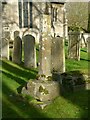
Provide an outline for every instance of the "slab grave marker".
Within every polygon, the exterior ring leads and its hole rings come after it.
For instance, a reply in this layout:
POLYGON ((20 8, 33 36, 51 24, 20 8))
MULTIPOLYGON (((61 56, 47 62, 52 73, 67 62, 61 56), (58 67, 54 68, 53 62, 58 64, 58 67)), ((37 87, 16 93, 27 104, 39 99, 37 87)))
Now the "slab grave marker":
POLYGON ((24 63, 25 67, 30 68, 36 68, 36 51, 35 42, 35 38, 31 35, 28 34, 23 37, 24 43, 24 63))
POLYGON ((63 38, 58 36, 59 37, 56 37, 52 38, 52 51, 51 49, 52 53, 51 51, 52 63, 51 64, 52 68, 52 72, 62 73, 65 72, 65 59, 64 46, 64 39, 63 38))
POLYGON ((80 40, 79 36, 80 38, 80 34, 81 33, 77 32, 70 31, 69 34, 69 41, 68 45, 69 43, 68 48, 68 58, 73 59, 80 60, 80 40))
POLYGON ((19 31, 15 31, 14 34, 14 41, 13 52, 12 61, 15 63, 20 64, 22 61, 22 41, 20 37, 19 36, 19 31))
POLYGON ((3 34, 2 42, 1 47, 1 58, 4 58, 9 60, 9 44, 10 36, 10 32, 8 31, 4 31, 3 34))

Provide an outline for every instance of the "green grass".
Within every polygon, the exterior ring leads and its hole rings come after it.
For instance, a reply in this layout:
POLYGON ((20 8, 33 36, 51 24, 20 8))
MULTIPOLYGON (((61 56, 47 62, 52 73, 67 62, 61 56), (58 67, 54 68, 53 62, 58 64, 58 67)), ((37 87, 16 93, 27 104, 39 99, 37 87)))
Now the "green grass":
MULTIPOLYGON (((44 118, 87 118, 89 114, 88 111, 89 113, 88 97, 90 97, 90 91, 88 90, 79 91, 74 93, 70 92, 71 93, 66 93, 55 99, 52 104, 49 105, 43 110, 36 108, 23 99, 20 94, 19 94, 22 88, 28 81, 28 80, 33 79, 35 78, 38 72, 37 73, 37 69, 28 69, 23 66, 23 64, 21 65, 17 65, 11 62, 12 61, 3 60, 2 63, 2 69, 1 67, 2 75, 2 117, 5 118, 44 118)), ((84 71, 86 74, 88 71, 88 58, 87 54, 86 49, 82 49, 81 54, 81 61, 70 60, 66 59, 66 70, 68 71, 73 70, 77 70, 84 71)), ((38 52, 37 53, 38 55, 38 52)))
MULTIPOLYGON (((66 71, 71 71, 78 70, 86 74, 88 74, 88 66, 90 62, 89 58, 88 60, 88 56, 87 49, 86 48, 82 48, 80 52, 80 61, 75 60, 71 59, 66 59, 66 71)), ((66 52, 67 54, 67 50, 66 48, 66 52)))

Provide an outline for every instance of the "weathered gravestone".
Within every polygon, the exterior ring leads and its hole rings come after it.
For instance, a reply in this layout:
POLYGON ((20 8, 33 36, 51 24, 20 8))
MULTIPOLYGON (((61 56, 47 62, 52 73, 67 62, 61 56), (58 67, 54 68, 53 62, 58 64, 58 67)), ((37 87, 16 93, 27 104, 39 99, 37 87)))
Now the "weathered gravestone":
POLYGON ((35 38, 31 35, 27 34, 29 35, 25 35, 23 38, 24 42, 24 63, 25 67, 30 68, 36 68, 36 53, 35 42, 35 38))
POLYGON ((1 58, 5 58, 9 60, 9 44, 10 36, 10 32, 8 31, 4 31, 3 34, 2 42, 1 47, 1 58))
POLYGON ((15 31, 14 34, 14 41, 13 52, 12 61, 15 63, 20 64, 22 61, 22 41, 20 37, 19 36, 19 31, 15 31))
POLYGON ((52 50, 51 54, 52 62, 51 64, 52 68, 52 72, 62 73, 65 72, 65 59, 64 46, 64 39, 63 38, 58 36, 59 37, 52 38, 52 48, 51 52, 52 50))
POLYGON ((39 58, 39 75, 45 75, 46 77, 51 76, 51 37, 47 35, 46 37, 44 34, 40 45, 39 58))
POLYGON ((68 58, 73 59, 80 60, 80 37, 79 39, 80 34, 81 33, 77 32, 70 31, 69 34, 69 41, 68 45, 69 43, 68 48, 68 58))
POLYGON ((42 107, 42 106, 46 106, 48 103, 48 102, 52 100, 58 96, 59 96, 60 93, 58 92, 60 92, 59 83, 55 81, 52 81, 51 68, 51 38, 49 34, 48 36, 48 32, 50 35, 50 22, 51 18, 50 20, 51 17, 48 15, 43 15, 43 19, 46 24, 44 27, 42 34, 42 38, 40 42, 40 48, 39 53, 40 51, 39 58, 39 71, 38 75, 37 80, 31 81, 31 80, 27 83, 27 87, 25 87, 27 88, 23 87, 22 92, 22 94, 25 94, 33 96, 33 97, 41 102, 42 102, 42 104, 38 104, 42 107))
MULTIPOLYGON (((88 50, 89 55, 90 53, 90 37, 87 38, 88 50)), ((90 58, 90 57, 89 56, 89 58, 90 58)))

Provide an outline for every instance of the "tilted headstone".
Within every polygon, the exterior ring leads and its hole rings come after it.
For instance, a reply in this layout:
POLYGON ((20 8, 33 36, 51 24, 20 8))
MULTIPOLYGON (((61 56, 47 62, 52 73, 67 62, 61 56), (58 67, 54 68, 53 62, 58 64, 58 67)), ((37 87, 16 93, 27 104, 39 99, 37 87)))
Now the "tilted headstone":
POLYGON ((52 38, 52 51, 51 49, 52 53, 51 51, 52 62, 51 67, 52 65, 52 72, 56 72, 61 73, 65 72, 65 59, 64 46, 64 39, 61 37, 54 37, 56 38, 52 38))
POLYGON ((4 31, 3 34, 1 46, 1 58, 5 58, 9 60, 9 44, 10 36, 10 32, 8 31, 4 31))
POLYGON ((80 60, 80 34, 81 33, 77 32, 70 31, 69 34, 69 41, 68 45, 69 43, 68 48, 68 58, 73 59, 80 60))
POLYGON ((19 31, 15 31, 14 34, 14 43, 13 52, 12 61, 15 63, 20 64, 22 61, 22 41, 20 37, 19 36, 19 31))
POLYGON ((24 43, 24 63, 25 67, 30 68, 36 68, 36 53, 35 42, 35 38, 31 35, 27 34, 29 35, 27 35, 23 37, 24 43))

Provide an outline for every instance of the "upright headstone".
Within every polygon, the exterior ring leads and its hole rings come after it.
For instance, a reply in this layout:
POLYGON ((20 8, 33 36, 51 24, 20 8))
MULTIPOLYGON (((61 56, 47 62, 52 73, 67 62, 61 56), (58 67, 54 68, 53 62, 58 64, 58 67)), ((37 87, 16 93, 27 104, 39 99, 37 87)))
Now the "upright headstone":
POLYGON ((90 37, 88 37, 87 40, 87 50, 89 57, 90 60, 90 37))
POLYGON ((15 31, 14 34, 14 41, 13 52, 12 61, 15 63, 20 64, 22 60, 22 41, 20 37, 19 36, 19 31, 15 31))
POLYGON ((40 42, 39 58, 39 75, 40 75, 44 74, 46 77, 51 76, 51 39, 50 35, 49 35, 51 30, 50 27, 51 27, 50 24, 51 24, 50 17, 49 15, 43 15, 43 27, 42 34, 42 38, 40 42))
POLYGON ((10 36, 10 32, 8 31, 4 31, 3 34, 2 42, 1 51, 1 58, 5 58, 9 60, 9 44, 10 36))
POLYGON ((64 39, 61 37, 56 37, 52 39, 52 51, 51 53, 52 57, 51 55, 52 59, 52 65, 51 63, 52 68, 52 72, 62 73, 65 72, 65 59, 64 46, 64 39))
POLYGON ((24 63, 25 67, 30 68, 36 68, 36 53, 35 42, 35 38, 31 35, 27 34, 27 35, 23 37, 24 43, 24 63))
POLYGON ((68 58, 73 59, 80 60, 80 34, 81 33, 77 32, 70 31, 69 34, 69 39, 68 52, 68 58))

